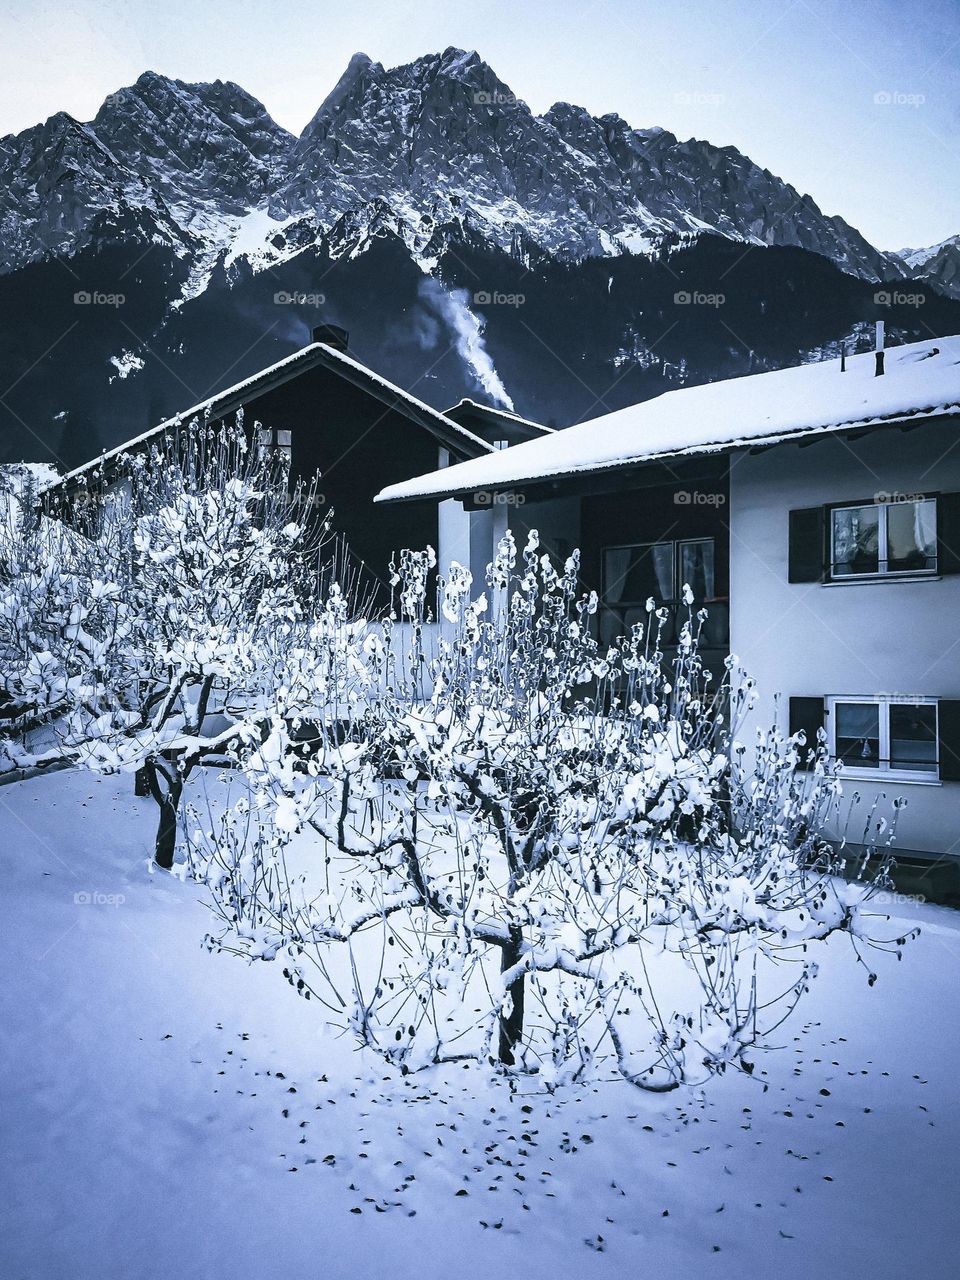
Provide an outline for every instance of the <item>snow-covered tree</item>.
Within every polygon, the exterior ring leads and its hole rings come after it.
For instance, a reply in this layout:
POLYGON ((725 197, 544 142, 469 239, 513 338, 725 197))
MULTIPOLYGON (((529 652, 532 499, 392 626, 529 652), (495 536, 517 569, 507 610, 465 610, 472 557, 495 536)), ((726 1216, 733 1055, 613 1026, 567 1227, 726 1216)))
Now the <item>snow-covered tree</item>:
POLYGON ((117 574, 122 563, 120 532, 114 524, 92 532, 83 528, 83 518, 71 526, 44 514, 39 478, 30 471, 11 468, 0 479, 0 690, 3 716, 0 743, 0 767, 49 763, 63 755, 49 733, 39 754, 31 742, 42 726, 64 715, 83 698, 90 670, 96 667, 103 651, 116 639, 122 612, 117 574))
POLYGON ((0 603, 0 627, 6 624, 6 646, 24 652, 18 681, 23 693, 56 713, 61 751, 78 765, 103 772, 140 771, 160 810, 156 847, 157 864, 171 867, 183 786, 195 766, 226 759, 241 741, 257 739, 266 707, 275 710, 285 699, 279 687, 289 655, 308 636, 327 563, 328 523, 313 488, 291 487, 285 455, 249 443, 240 420, 227 426, 196 422, 164 437, 146 453, 132 453, 113 463, 108 474, 95 468, 81 491, 70 495, 55 520, 40 516, 10 532, 5 600, 0 603))
MULTIPOLYGON (((649 602, 648 623, 606 650, 592 636, 596 597, 577 598, 577 557, 556 569, 533 534, 519 564, 509 535, 487 573, 492 600, 473 598, 469 573, 455 564, 440 588, 437 628, 424 626, 432 553, 403 553, 396 574, 398 617, 376 638, 343 633, 340 665, 325 670, 325 694, 346 709, 336 731, 319 734, 309 757, 299 754, 286 717, 275 714, 267 740, 241 754, 242 792, 218 819, 198 812, 189 826, 194 873, 209 884, 222 926, 210 944, 266 961, 282 957, 287 979, 402 1070, 471 1057, 509 1071, 534 1072, 550 1087, 606 1063, 644 1090, 667 1090, 737 1066, 752 1071, 753 1055, 799 1000, 816 971, 815 945, 833 933, 846 932, 857 956, 869 945, 899 947, 905 940, 875 938, 869 903, 876 882, 842 883, 837 853, 821 833, 841 794, 821 743, 811 770, 798 770, 799 741, 769 731, 747 746, 737 739, 755 692, 731 659, 723 684, 713 691, 696 648, 702 615, 686 622, 675 661, 666 660, 659 641, 666 615, 649 602), (368 697, 351 699, 339 681, 362 670, 368 697)), ((891 837, 871 816, 870 844, 891 837)))

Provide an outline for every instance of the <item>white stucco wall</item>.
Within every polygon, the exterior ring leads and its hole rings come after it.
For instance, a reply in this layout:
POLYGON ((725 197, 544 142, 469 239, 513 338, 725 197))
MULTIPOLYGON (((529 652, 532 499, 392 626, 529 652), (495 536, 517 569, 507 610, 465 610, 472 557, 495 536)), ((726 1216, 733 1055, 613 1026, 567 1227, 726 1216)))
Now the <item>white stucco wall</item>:
POLYGON ((446 572, 449 566, 453 562, 469 567, 471 554, 470 519, 469 513, 465 512, 461 504, 452 498, 439 503, 438 520, 438 562, 441 572, 446 572))
MULTIPOLYGON (((910 432, 887 428, 850 442, 835 436, 803 449, 789 443, 753 456, 745 452, 731 458, 730 483, 731 553, 731 648, 758 683, 761 697, 757 715, 768 724, 775 715, 774 694, 780 692, 779 725, 787 730, 789 696, 900 694, 960 699, 960 576, 833 585, 788 583, 788 514, 791 509, 836 502, 871 500, 876 493, 909 494, 960 491, 960 429, 956 424, 924 425, 910 432)), ((899 848, 960 857, 960 784, 874 783, 857 778, 846 783, 845 791, 857 790, 869 801, 882 789, 890 796, 901 795, 909 802, 900 820, 899 848)))

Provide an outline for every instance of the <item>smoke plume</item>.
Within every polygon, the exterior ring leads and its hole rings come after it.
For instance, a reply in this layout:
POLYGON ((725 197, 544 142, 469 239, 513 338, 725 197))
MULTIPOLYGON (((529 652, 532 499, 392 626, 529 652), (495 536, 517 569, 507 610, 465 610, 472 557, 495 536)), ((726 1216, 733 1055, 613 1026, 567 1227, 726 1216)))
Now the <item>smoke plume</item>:
POLYGON ((458 353, 482 389, 493 402, 512 411, 514 404, 505 387, 486 348, 483 333, 485 320, 469 309, 470 294, 464 289, 445 290, 440 283, 432 278, 421 281, 418 292, 424 303, 443 319, 452 334, 458 353))

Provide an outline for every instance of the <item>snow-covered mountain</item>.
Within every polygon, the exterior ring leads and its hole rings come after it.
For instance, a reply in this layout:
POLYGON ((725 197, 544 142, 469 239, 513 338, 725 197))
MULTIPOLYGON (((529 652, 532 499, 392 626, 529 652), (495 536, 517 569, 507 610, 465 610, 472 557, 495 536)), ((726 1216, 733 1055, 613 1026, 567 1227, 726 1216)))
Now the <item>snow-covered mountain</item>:
POLYGON ((930 247, 918 249, 902 249, 894 256, 902 263, 905 274, 927 281, 945 296, 960 299, 960 233, 930 247))
POLYGON ((531 251, 568 259, 653 251, 707 231, 758 245, 794 245, 821 254, 848 272, 873 281, 889 275, 892 262, 839 217, 825 217, 813 200, 735 150, 692 139, 682 142, 664 129, 635 129, 616 114, 594 118, 582 108, 561 102, 537 117, 476 53, 451 48, 390 70, 358 53, 298 139, 278 126, 259 102, 234 83, 188 84, 149 72, 108 98, 93 121, 84 125, 62 113, 21 134, 0 139, 0 270, 10 271, 49 256, 66 257, 86 246, 133 239, 166 244, 191 262, 192 289, 201 287, 219 253, 233 262, 242 253, 264 266, 335 230, 352 252, 386 219, 399 234, 428 269, 451 238, 468 232, 515 256, 531 251))
POLYGON ((871 342, 874 320, 884 318, 891 342, 960 331, 960 303, 945 296, 956 284, 955 242, 928 251, 929 261, 880 253, 847 223, 737 151, 558 103, 539 117, 475 54, 449 49, 390 70, 358 53, 298 138, 276 125, 262 104, 234 83, 188 84, 149 72, 108 98, 89 124, 60 113, 37 127, 0 139, 0 362, 9 391, 0 399, 0 462, 26 458, 72 466, 289 354, 322 322, 343 325, 356 356, 440 409, 468 394, 510 402, 525 416, 562 425, 684 385, 811 360, 871 342), (879 305, 877 286, 926 277, 926 305, 879 305))

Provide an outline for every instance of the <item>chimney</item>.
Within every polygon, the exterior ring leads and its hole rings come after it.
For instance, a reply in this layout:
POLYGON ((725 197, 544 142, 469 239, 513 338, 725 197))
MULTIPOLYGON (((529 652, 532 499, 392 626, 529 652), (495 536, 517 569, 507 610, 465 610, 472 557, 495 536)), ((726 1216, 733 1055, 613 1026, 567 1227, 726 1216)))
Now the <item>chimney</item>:
POLYGON ((341 352, 346 352, 348 347, 348 331, 338 325, 324 324, 312 328, 312 343, 321 343, 341 352))
POLYGON ((846 371, 846 343, 841 343, 841 355, 840 372, 842 373, 846 371))
POLYGON ((884 345, 885 341, 884 328, 884 321, 881 320, 876 322, 875 360, 876 360, 875 376, 882 376, 884 373, 884 345))

